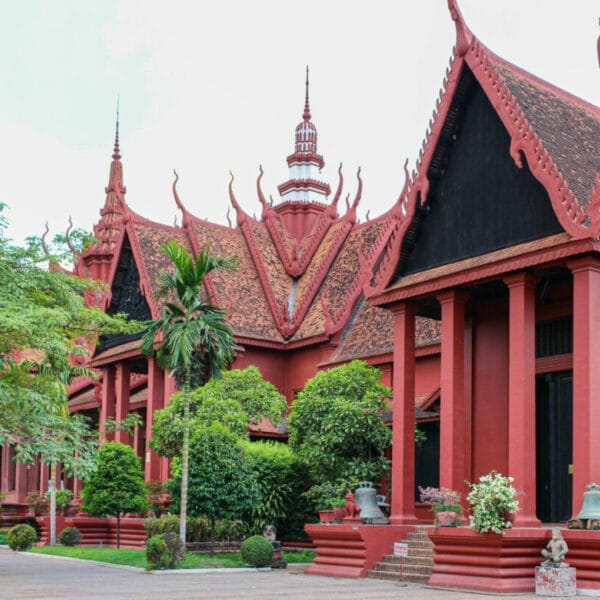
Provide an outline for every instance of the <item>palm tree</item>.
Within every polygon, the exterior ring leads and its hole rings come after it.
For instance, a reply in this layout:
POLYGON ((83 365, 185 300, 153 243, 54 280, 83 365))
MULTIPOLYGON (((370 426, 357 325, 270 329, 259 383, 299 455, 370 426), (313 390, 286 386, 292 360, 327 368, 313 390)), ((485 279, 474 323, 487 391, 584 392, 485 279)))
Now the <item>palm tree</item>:
POLYGON ((162 317, 151 322, 143 338, 142 350, 144 354, 156 356, 159 366, 172 372, 183 395, 183 421, 184 425, 182 451, 180 538, 185 545, 188 483, 189 447, 189 396, 192 388, 203 384, 211 377, 218 377, 234 358, 236 346, 232 331, 226 320, 226 311, 213 304, 210 298, 204 293, 203 286, 206 277, 212 270, 223 267, 232 266, 232 260, 216 257, 205 247, 196 259, 174 240, 163 246, 163 250, 175 267, 172 273, 166 272, 161 275, 160 294, 165 299, 162 317))

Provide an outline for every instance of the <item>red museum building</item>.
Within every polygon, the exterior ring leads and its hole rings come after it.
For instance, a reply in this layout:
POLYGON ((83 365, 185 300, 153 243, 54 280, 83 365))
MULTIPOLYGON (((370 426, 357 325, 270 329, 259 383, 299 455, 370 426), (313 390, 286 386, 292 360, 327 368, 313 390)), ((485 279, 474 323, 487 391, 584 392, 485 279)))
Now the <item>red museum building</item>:
MULTIPOLYGON (((75 274, 105 280, 109 292, 89 300, 108 311, 125 312, 138 319, 157 318, 161 309, 154 296, 160 270, 168 266, 159 247, 173 238, 195 253, 208 243, 217 254, 238 256, 240 269, 210 274, 206 290, 226 309, 241 350, 231 367, 254 365, 293 403, 294 396, 316 372, 358 357, 382 369, 384 383, 393 387, 391 526, 331 527, 327 535, 362 543, 361 559, 317 558, 313 572, 359 576, 395 541, 429 515, 414 502, 417 482, 466 491, 465 484, 494 469, 514 477, 522 505, 511 531, 478 544, 472 531, 435 534, 436 564, 430 584, 502 591, 531 590, 533 569, 548 533, 541 523, 563 523, 577 513, 587 484, 600 481, 600 152, 600 109, 510 64, 485 47, 466 26, 454 0, 448 1, 456 29, 456 43, 417 163, 392 209, 376 218, 359 224, 356 214, 363 187, 359 171, 352 199, 339 206, 344 183, 341 166, 335 193, 318 176, 324 162, 317 150, 317 132, 310 113, 308 77, 304 112, 295 132, 295 151, 287 157, 290 179, 278 187, 279 198, 267 200, 261 187, 262 168, 256 184, 261 218, 249 216, 235 197, 233 176, 228 189, 237 222, 224 227, 195 217, 172 189, 183 219, 180 227, 151 222, 128 207, 117 131, 104 206, 94 232, 98 241, 78 258, 75 274), (414 429, 415 415, 429 435, 427 444, 415 452, 414 429)), ((147 481, 168 479, 168 463, 148 448, 154 411, 165 406, 174 390, 173 380, 140 351, 140 340, 111 336, 96 349, 91 364, 100 374, 98 381, 83 379, 72 386, 70 408, 90 415, 102 430, 107 417, 124 418, 131 410, 140 413, 144 424, 131 436, 116 432, 115 439, 131 444, 144 460, 147 481)), ((569 562, 578 569, 579 583, 590 589, 600 589, 600 536, 595 532, 568 531, 569 562)), ((6 448, 2 455, 2 489, 5 506, 22 505, 27 490, 43 486, 47 473, 12 464, 6 448)), ((259 435, 284 438, 285 431, 271 427, 259 435)), ((313 539, 325 533, 314 526, 313 539)))

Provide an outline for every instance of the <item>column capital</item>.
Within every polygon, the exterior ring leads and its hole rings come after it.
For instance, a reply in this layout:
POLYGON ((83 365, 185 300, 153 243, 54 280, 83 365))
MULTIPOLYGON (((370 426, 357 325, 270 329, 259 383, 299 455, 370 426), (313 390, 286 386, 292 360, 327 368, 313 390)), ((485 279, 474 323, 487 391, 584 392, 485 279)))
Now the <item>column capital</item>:
POLYGON ((587 270, 596 271, 600 272, 600 257, 593 255, 585 255, 587 256, 576 257, 571 260, 567 262, 567 267, 574 273, 587 270))
POLYGON ((418 308, 416 304, 412 302, 407 301, 403 301, 395 304, 389 307, 390 312, 395 315, 404 314, 411 315, 416 315, 418 308))
POLYGON ((471 298, 471 294, 464 290, 456 288, 447 290, 440 293, 436 296, 437 300, 442 304, 449 303, 451 302, 457 304, 465 304, 471 298))
POLYGON ((540 279, 539 277, 529 272, 525 271, 520 272, 512 273, 504 277, 503 281, 509 288, 522 286, 535 287, 539 283, 540 279))

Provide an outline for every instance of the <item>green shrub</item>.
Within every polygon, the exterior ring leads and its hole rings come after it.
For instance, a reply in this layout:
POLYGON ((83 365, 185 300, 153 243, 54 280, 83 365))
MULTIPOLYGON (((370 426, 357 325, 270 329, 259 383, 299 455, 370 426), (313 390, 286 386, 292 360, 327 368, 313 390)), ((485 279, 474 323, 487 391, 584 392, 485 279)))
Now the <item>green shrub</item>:
POLYGON ((67 527, 62 530, 59 536, 59 542, 64 546, 76 546, 80 544, 82 537, 81 532, 75 527, 67 527))
POLYGON ((33 544, 37 542, 38 537, 34 528, 26 524, 20 524, 12 527, 9 531, 7 537, 9 547, 15 551, 24 551, 33 546, 33 544))
POLYGON ((157 518, 148 518, 144 520, 144 524, 146 531, 146 537, 149 539, 157 535, 164 534, 168 532, 178 534, 179 530, 179 516, 168 514, 157 518))
POLYGON ((257 535, 248 538, 242 543, 240 551, 242 559, 247 565, 257 567, 262 567, 270 564, 274 553, 274 548, 271 542, 262 536, 257 535))
POLYGON ((251 533, 261 533, 266 525, 276 525, 279 539, 301 539, 305 538, 304 525, 312 512, 312 508, 304 495, 310 484, 310 478, 307 465, 287 444, 260 441, 247 443, 247 452, 252 461, 255 476, 261 491, 262 502, 255 507, 252 514, 251 533))
POLYGON ((146 558, 151 569, 173 569, 185 556, 185 547, 177 535, 167 532, 167 533, 153 536, 148 540, 146 550, 146 558))

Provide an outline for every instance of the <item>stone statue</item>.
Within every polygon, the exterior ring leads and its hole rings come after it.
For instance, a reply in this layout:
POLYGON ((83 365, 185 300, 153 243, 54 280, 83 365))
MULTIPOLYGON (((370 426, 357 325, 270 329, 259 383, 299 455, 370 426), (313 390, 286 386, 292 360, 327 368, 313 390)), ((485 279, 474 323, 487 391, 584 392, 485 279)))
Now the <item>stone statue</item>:
POLYGON ((569 563, 564 562, 563 560, 568 551, 568 547, 559 528, 552 528, 552 538, 541 552, 546 560, 540 564, 543 567, 569 567, 569 563))
POLYGON ((346 505, 345 505, 347 516, 351 518, 358 518, 360 515, 361 507, 354 502, 355 497, 352 492, 348 492, 345 497, 346 501, 346 505))

